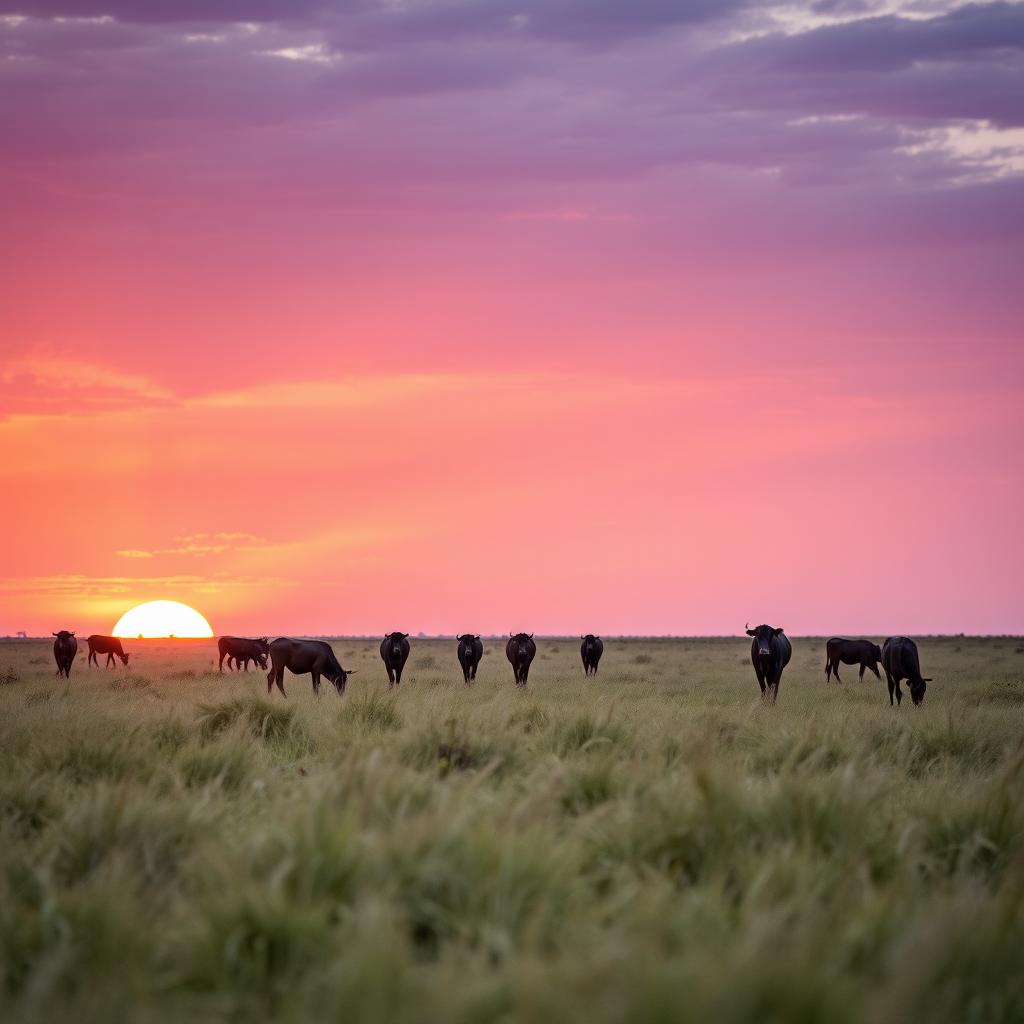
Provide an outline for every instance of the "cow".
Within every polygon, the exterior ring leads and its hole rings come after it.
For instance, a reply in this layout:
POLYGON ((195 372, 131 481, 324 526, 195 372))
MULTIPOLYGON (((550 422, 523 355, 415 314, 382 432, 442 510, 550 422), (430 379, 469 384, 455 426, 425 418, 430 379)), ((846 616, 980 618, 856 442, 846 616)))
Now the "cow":
POLYGON ((475 680, 478 666, 483 655, 483 645, 480 635, 465 634, 457 637, 458 642, 457 657, 463 671, 465 684, 475 680))
POLYGON ((518 633, 512 634, 506 644, 506 655, 513 668, 515 680, 517 687, 523 687, 527 685, 530 666, 536 654, 536 645, 533 639, 533 634, 518 633))
POLYGON ((751 659, 762 694, 762 699, 768 699, 773 705, 776 701, 782 674, 792 655, 792 647, 781 626, 777 628, 762 624, 753 629, 746 627, 746 634, 752 638, 751 649, 751 659))
POLYGON ((393 632, 385 636, 380 646, 380 653, 387 671, 389 682, 389 689, 395 685, 400 685, 402 672, 409 655, 410 647, 407 634, 399 632, 393 632))
POLYGON ((249 662, 254 660, 260 669, 266 670, 269 653, 269 642, 267 638, 252 639, 227 636, 223 636, 218 639, 219 663, 219 671, 223 672, 223 664, 226 656, 229 668, 248 671, 249 662))
POLYGON ((933 679, 921 677, 919 657, 917 646, 913 640, 904 636, 894 636, 887 639, 882 646, 881 659, 886 676, 891 707, 895 693, 897 707, 901 702, 902 695, 899 683, 905 679, 909 682, 911 698, 915 706, 921 706, 928 684, 933 679))
POLYGON ((69 679, 73 661, 77 653, 78 645, 73 631, 62 630, 52 634, 56 638, 53 647, 54 655, 57 666, 57 673, 58 677, 62 676, 69 679))
POLYGON ((347 671, 342 668, 330 644, 319 640, 279 638, 269 644, 269 654, 272 667, 268 673, 268 694, 272 693, 275 682, 283 696, 287 697, 283 684, 284 668, 295 674, 311 674, 313 691, 319 696, 321 675, 325 676, 334 686, 339 696, 344 695, 347 680, 356 670, 347 671))
POLYGON ((98 635, 90 635, 87 639, 89 650, 87 663, 91 667, 94 663, 98 666, 98 654, 107 654, 106 666, 110 667, 115 664, 115 655, 121 659, 123 665, 127 666, 130 655, 123 652, 121 638, 98 635))
POLYGON ((603 654, 604 645, 600 637, 590 634, 581 637, 581 657, 586 675, 597 674, 599 662, 603 654))
POLYGON ((826 646, 826 681, 829 682, 833 673, 837 682, 841 682, 839 671, 840 663, 850 665, 860 664, 859 680, 863 681, 865 669, 870 669, 880 679, 878 664, 882 658, 881 648, 877 644, 865 639, 852 640, 834 637, 828 640, 826 646))
POLYGON ((464 633, 456 638, 459 642, 459 663, 462 667, 462 677, 467 683, 471 683, 476 677, 476 671, 480 665, 480 659, 483 655, 483 641, 474 633, 464 633))

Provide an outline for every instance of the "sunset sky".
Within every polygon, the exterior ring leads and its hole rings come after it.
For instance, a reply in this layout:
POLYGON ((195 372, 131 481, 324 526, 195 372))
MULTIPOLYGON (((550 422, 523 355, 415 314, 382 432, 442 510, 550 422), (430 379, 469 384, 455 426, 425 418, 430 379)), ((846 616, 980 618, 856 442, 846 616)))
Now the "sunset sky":
POLYGON ((0 632, 107 631, 131 604, 164 597, 195 605, 218 633, 502 632, 739 633, 748 619, 804 633, 1024 632, 1024 4, 831 0, 799 5, 733 0, 0 0, 0 632))

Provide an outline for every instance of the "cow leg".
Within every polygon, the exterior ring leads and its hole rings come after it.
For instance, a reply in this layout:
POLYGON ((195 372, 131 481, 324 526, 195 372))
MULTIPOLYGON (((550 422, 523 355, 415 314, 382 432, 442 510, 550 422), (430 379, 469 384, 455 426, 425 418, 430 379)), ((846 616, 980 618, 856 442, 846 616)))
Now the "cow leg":
POLYGON ((225 652, 221 651, 219 657, 219 672, 223 673, 223 665, 225 657, 225 652))
POLYGON ((901 704, 902 693, 900 687, 900 680, 898 677, 895 682, 895 691, 897 706, 901 704))
POLYGON ((859 682, 863 682, 864 673, 866 668, 866 663, 862 662, 860 666, 859 675, 859 682))
POLYGON ((766 688, 765 679, 759 665, 755 665, 755 672, 762 696, 764 699, 766 688))
POLYGON ((877 664, 874 664, 869 666, 875 675, 877 679, 881 679, 878 669, 877 664))
POLYGON ((283 697, 287 697, 283 684, 284 665, 273 667, 268 675, 268 693, 271 692, 273 683, 275 682, 283 697))
POLYGON ((886 673, 887 685, 890 698, 890 705, 893 706, 894 686, 894 682, 887 668, 886 673))
POLYGON ((838 659, 837 659, 833 666, 833 671, 835 679, 838 683, 841 683, 841 680, 839 672, 840 663, 838 659))
POLYGON ((825 672, 826 670, 826 683, 830 683, 831 679, 832 663, 831 658, 827 656, 826 665, 825 672))
POLYGON ((320 674, 315 671, 311 671, 313 691, 315 695, 319 696, 320 692, 320 674))

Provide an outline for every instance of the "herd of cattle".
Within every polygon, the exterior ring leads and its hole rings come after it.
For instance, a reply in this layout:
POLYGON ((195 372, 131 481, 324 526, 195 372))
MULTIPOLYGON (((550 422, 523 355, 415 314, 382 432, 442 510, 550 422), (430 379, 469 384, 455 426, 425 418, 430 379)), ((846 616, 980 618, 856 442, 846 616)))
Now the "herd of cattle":
MULTIPOLYGON (((269 694, 275 683, 284 696, 284 669, 296 675, 311 675, 314 693, 319 693, 321 676, 326 678, 342 695, 353 670, 343 669, 330 645, 321 640, 282 638, 274 640, 224 636, 218 639, 219 669, 222 673, 226 658, 230 670, 247 670, 252 662, 265 671, 270 662, 267 683, 269 694)), ((897 636, 888 638, 881 647, 866 639, 829 638, 826 645, 826 681, 839 680, 839 665, 859 665, 860 680, 868 668, 880 679, 879 662, 886 674, 891 705, 902 701, 901 681, 907 681, 914 705, 921 705, 930 679, 922 677, 917 646, 909 637, 897 636)), ((762 625, 745 631, 752 638, 751 659, 763 699, 775 703, 783 672, 792 657, 792 645, 781 627, 762 625)), ((504 647, 518 687, 525 687, 537 649, 533 634, 511 634, 504 647)), ((390 687, 401 684, 402 673, 410 653, 409 633, 393 632, 384 637, 379 650, 386 669, 390 687)), ((457 637, 457 656, 466 684, 474 682, 484 649, 480 635, 464 634, 457 637)), ((89 666, 99 665, 98 655, 105 654, 107 668, 114 664, 117 657, 127 666, 130 657, 119 638, 92 634, 87 638, 89 666)), ((74 632, 63 630, 54 634, 54 654, 59 675, 68 678, 79 647, 74 632)), ((585 676, 596 674, 605 647, 601 638, 590 633, 582 637, 581 655, 585 676)))

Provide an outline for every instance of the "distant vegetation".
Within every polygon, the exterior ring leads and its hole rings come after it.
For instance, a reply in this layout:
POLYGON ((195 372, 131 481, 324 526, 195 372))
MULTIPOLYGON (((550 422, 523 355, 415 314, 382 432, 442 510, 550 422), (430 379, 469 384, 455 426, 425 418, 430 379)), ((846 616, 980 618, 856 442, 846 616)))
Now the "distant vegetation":
POLYGON ((127 668, 88 670, 80 653, 69 683, 57 682, 43 642, 0 643, 0 1015, 5 1021, 340 1020, 356 1022, 621 1021, 1018 1021, 1024 1019, 1020 966, 1024 940, 1024 662, 1020 641, 922 640, 921 661, 934 680, 924 707, 890 710, 884 681, 824 685, 824 642, 797 640, 776 707, 762 707, 744 636, 729 640, 607 642, 598 677, 584 681, 577 645, 539 641, 527 691, 517 692, 501 646, 490 640, 474 687, 464 687, 453 642, 415 640, 401 688, 390 692, 374 644, 334 644, 354 677, 343 699, 328 688, 315 700, 307 677, 288 679, 289 700, 266 694, 266 673, 217 675, 215 644, 140 645, 127 668))

